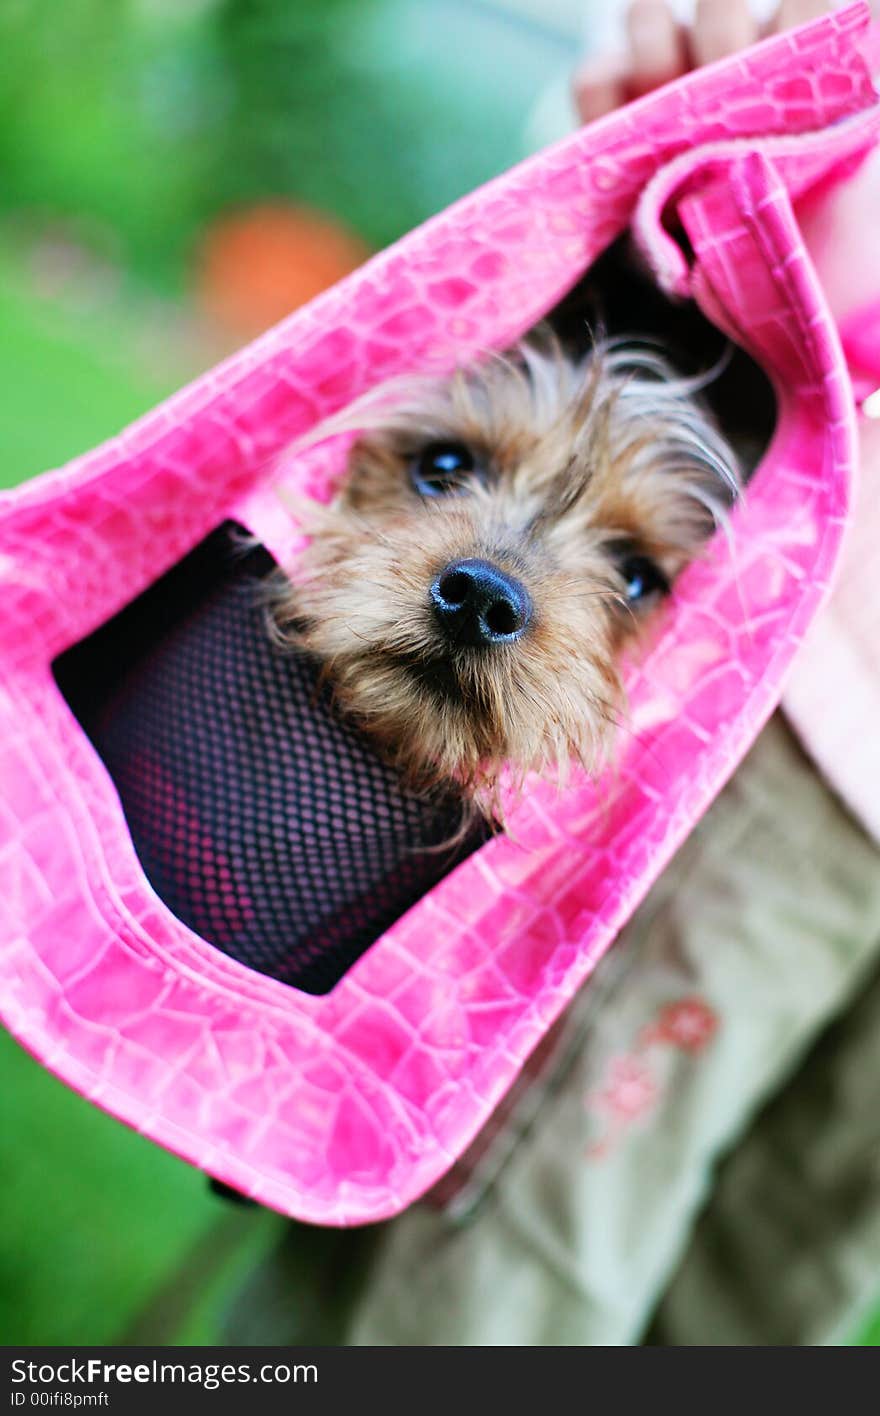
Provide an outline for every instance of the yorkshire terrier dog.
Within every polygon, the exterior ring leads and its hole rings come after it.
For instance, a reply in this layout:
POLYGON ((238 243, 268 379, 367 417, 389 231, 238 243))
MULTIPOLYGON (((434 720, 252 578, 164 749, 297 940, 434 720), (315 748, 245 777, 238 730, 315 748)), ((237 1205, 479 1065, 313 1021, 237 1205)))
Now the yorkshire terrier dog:
POLYGON ((619 663, 621 647, 716 528, 739 493, 736 459, 697 396, 706 380, 681 378, 652 348, 620 340, 599 341, 585 357, 571 357, 552 338, 526 341, 507 355, 490 357, 444 381, 408 381, 388 387, 325 431, 357 430, 344 483, 330 505, 311 507, 303 530, 310 539, 274 615, 280 639, 317 657, 342 709, 370 735, 414 789, 456 783, 477 809, 497 817, 501 776, 513 784, 528 772, 553 770, 561 779, 572 758, 592 773, 606 758, 623 702, 619 663))

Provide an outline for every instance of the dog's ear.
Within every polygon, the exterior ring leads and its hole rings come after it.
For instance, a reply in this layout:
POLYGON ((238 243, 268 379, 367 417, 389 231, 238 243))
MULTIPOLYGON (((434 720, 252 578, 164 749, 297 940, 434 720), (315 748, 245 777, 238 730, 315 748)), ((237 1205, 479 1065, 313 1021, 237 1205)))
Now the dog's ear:
POLYGON ((678 375, 662 355, 649 348, 621 343, 608 348, 603 357, 610 392, 609 437, 613 456, 608 461, 620 486, 629 492, 632 502, 641 505, 646 540, 668 545, 668 555, 686 560, 719 528, 728 526, 729 512, 742 495, 742 480, 736 452, 722 435, 700 394, 721 370, 723 362, 703 375, 689 379, 678 375))

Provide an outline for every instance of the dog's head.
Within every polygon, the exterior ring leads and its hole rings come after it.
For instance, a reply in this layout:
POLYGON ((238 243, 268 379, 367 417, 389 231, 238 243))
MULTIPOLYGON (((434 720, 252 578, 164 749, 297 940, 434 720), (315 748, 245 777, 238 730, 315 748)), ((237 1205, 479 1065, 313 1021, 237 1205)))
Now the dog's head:
POLYGON ((621 705, 618 651, 723 517, 738 487, 734 457, 695 398, 696 381, 682 380, 651 350, 617 343, 598 346, 585 360, 571 361, 556 346, 528 344, 442 382, 397 385, 387 399, 351 416, 353 425, 368 428, 354 445, 344 486, 329 507, 315 509, 305 529, 311 538, 276 617, 281 633, 320 657, 342 706, 373 734, 413 784, 454 779, 484 804, 490 802, 502 769, 563 768, 572 756, 593 769, 604 752, 621 705))

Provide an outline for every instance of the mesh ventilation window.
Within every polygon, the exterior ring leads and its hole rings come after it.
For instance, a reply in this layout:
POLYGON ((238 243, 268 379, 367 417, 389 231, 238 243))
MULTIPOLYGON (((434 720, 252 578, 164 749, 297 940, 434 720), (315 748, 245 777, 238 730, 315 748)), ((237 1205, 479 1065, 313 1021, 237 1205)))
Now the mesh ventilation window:
POLYGON ((246 966, 310 993, 327 993, 380 934, 486 838, 482 825, 455 847, 444 846, 460 824, 461 801, 452 795, 429 801, 403 793, 397 775, 377 757, 369 742, 335 713, 308 657, 275 649, 267 632, 263 584, 276 565, 263 547, 244 549, 243 529, 227 522, 113 620, 54 661, 55 680, 114 780, 138 857, 152 886, 173 913, 201 937, 246 966))

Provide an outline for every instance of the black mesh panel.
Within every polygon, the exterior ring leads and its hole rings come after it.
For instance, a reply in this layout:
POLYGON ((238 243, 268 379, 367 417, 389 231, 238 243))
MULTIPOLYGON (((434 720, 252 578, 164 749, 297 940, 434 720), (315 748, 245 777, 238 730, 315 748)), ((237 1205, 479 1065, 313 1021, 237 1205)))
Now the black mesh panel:
POLYGON ((396 774, 377 757, 369 742, 334 713, 307 657, 275 650, 267 632, 262 585, 275 564, 263 548, 243 550, 241 529, 228 522, 118 616, 54 662, 56 681, 109 771, 120 795, 135 849, 154 889, 174 913, 200 936, 250 968, 312 993, 326 993, 384 930, 486 837, 482 827, 456 848, 425 850, 448 840, 460 822, 460 802, 451 796, 431 803, 403 792, 396 774))

